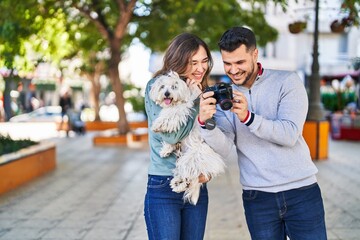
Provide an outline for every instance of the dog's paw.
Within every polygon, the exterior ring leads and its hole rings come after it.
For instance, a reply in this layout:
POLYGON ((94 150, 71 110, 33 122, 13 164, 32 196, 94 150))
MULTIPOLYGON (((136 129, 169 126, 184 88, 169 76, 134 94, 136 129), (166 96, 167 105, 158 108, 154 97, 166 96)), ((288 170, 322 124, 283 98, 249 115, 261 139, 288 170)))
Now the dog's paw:
POLYGON ((168 157, 171 153, 172 152, 168 152, 162 149, 159 153, 160 157, 163 158, 168 157))
POLYGON ((188 188, 188 182, 185 180, 178 177, 175 177, 171 180, 170 185, 173 191, 178 193, 183 192, 188 188))
POLYGON ((162 158, 167 157, 176 149, 176 145, 169 144, 169 143, 164 142, 161 144, 163 144, 162 148, 159 153, 162 158))
POLYGON ((163 129, 163 123, 159 121, 154 121, 151 128, 153 132, 164 132, 163 129))
POLYGON ((172 149, 162 148, 159 153, 160 155, 160 157, 164 158, 169 156, 173 151, 172 149))
POLYGON ((153 132, 175 132, 179 130, 181 125, 180 123, 174 121, 173 116, 170 117, 161 121, 157 121, 158 119, 154 121, 151 128, 153 132))

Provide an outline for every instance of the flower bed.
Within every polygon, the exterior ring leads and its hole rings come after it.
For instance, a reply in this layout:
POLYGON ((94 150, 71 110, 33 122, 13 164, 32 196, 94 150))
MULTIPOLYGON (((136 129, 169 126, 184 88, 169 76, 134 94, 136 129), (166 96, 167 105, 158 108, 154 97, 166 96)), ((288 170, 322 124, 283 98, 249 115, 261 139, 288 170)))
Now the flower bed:
POLYGON ((46 173, 55 169, 56 165, 56 151, 55 144, 53 143, 40 142, 40 143, 23 148, 17 151, 1 155, 0 158, 0 194, 7 192, 21 185, 46 173))

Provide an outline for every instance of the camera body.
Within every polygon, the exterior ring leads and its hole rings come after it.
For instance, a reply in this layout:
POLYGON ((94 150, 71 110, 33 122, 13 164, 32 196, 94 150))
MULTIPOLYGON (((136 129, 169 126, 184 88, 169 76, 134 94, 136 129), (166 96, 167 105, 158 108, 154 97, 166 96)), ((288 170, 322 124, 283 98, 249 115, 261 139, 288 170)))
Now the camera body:
POLYGON ((216 99, 216 104, 219 104, 222 110, 229 110, 232 108, 233 104, 232 102, 233 98, 233 94, 231 85, 227 83, 220 82, 220 83, 213 85, 215 86, 207 87, 204 92, 206 92, 213 91, 214 93, 213 97, 216 99))

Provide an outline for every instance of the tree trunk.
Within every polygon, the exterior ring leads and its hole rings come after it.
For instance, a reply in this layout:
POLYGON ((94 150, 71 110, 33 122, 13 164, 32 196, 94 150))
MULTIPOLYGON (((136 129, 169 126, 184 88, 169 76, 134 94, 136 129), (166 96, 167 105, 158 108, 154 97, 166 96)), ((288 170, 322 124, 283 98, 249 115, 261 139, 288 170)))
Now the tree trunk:
POLYGON ((119 134, 125 134, 129 131, 129 127, 126 116, 125 110, 124 108, 125 100, 122 93, 123 93, 123 87, 120 80, 119 73, 119 68, 118 66, 120 62, 121 57, 120 52, 117 47, 117 46, 111 48, 111 56, 109 64, 109 75, 112 85, 112 89, 115 93, 116 97, 115 99, 119 114, 118 128, 119 134))
POLYGON ((100 74, 96 73, 96 70, 93 74, 89 73, 87 74, 87 78, 90 80, 92 88, 91 91, 91 98, 92 98, 95 115, 95 121, 100 121, 100 117, 99 113, 100 109, 100 102, 99 97, 101 89, 100 81, 100 74))
POLYGON ((100 91, 101 87, 98 82, 97 86, 93 85, 93 90, 94 88, 93 93, 94 105, 95 117, 95 121, 99 121, 101 120, 100 117, 100 113, 99 115, 100 109, 100 99, 98 98, 100 98, 99 94, 100 96, 100 91))
POLYGON ((13 80, 12 76, 11 75, 8 77, 4 78, 5 82, 5 88, 3 96, 3 100, 4 110, 5 116, 4 117, 5 121, 9 121, 9 120, 13 115, 11 104, 12 99, 11 101, 10 91, 12 90, 13 80))

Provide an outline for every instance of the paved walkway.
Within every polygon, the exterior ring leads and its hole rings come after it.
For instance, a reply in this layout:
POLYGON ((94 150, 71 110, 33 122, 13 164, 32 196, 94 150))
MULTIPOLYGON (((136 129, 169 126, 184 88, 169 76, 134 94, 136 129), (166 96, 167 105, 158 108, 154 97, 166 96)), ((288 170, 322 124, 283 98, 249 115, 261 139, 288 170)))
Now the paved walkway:
MULTIPOLYGON (((0 196, 0 240, 26 240, 30 239, 43 240, 146 240, 146 230, 143 218, 143 201, 146 185, 148 157, 148 149, 147 145, 132 147, 94 147, 92 143, 92 134, 88 132, 86 136, 52 139, 57 145, 57 166, 56 170, 13 191, 0 196)), ((315 163, 319 169, 318 179, 322 189, 326 210, 326 217, 329 240, 351 240, 360 239, 360 142, 330 141, 329 160, 315 163)), ((229 162, 227 173, 209 182, 210 205, 205 240, 250 240, 244 218, 241 197, 241 190, 238 181, 238 169, 235 162, 229 162)))

